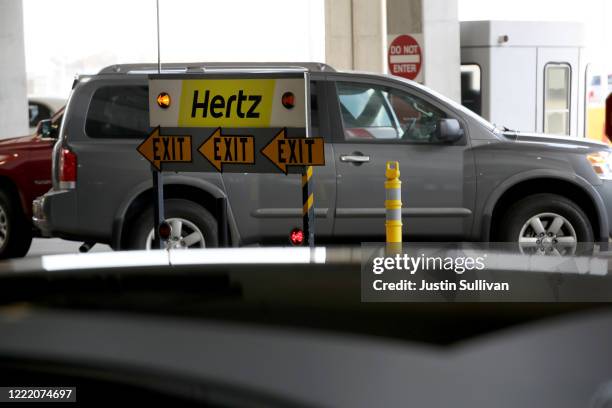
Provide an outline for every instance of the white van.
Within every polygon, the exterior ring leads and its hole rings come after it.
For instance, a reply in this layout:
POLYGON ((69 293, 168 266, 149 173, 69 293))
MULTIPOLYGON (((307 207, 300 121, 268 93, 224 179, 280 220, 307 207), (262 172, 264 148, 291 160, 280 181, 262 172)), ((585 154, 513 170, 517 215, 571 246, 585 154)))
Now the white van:
POLYGON ((562 22, 461 21, 461 62, 462 104, 499 126, 520 130, 581 137, 585 137, 586 95, 591 79, 588 73, 589 68, 583 24, 578 23, 562 22))

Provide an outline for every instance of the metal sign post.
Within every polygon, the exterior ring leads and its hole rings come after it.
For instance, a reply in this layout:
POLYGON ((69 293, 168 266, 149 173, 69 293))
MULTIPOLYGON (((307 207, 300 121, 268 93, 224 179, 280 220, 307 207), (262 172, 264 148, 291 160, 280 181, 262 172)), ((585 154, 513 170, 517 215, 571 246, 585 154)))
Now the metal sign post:
MULTIPOLYGON (((302 176, 302 199, 303 205, 302 209, 303 221, 303 229, 307 244, 312 249, 315 245, 315 220, 314 189, 313 170, 313 166, 304 166, 302 176)), ((312 138, 311 119, 310 77, 309 72, 304 72, 305 90, 305 119, 306 139, 312 138)))
MULTIPOLYGON (((159 228, 165 217, 164 212, 164 199, 163 174, 152 166, 151 169, 152 173, 153 195, 155 193, 153 221, 154 239, 153 246, 159 247, 159 249, 164 249, 164 244, 162 239, 160 236, 159 228)), ((159 0, 156 0, 156 14, 157 38, 158 74, 161 74, 161 64, 160 41, 160 23, 159 0)))
POLYGON ((302 197, 303 205, 302 210, 303 230, 306 241, 309 247, 314 248, 315 244, 314 241, 315 231, 314 196, 312 175, 313 173, 312 166, 306 166, 302 175, 302 197))
POLYGON ((164 246, 163 238, 160 237, 159 228, 164 220, 164 199, 163 176, 162 172, 156 170, 152 165, 151 167, 153 184, 153 194, 155 194, 154 207, 154 239, 153 246, 163 250, 164 246))

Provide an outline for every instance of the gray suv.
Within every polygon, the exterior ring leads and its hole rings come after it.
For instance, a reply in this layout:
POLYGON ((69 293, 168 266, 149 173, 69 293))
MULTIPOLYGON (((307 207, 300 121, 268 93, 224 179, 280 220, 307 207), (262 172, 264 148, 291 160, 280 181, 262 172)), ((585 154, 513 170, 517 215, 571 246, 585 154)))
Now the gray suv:
MULTIPOLYGON (((528 134, 499 129, 462 106, 414 82, 383 75, 337 72, 325 64, 298 64, 310 69, 313 135, 325 137, 325 166, 314 168, 317 242, 384 241, 385 162, 399 160, 401 170, 404 232, 406 240, 499 241, 519 242, 522 247, 537 248, 554 242, 560 247, 573 247, 578 242, 608 241, 612 225, 612 173, 610 149, 604 144, 579 139, 528 134)), ((147 74, 155 73, 155 65, 117 65, 103 69, 99 74, 76 79, 53 157, 53 188, 34 203, 35 224, 48 234, 72 240, 106 243, 115 249, 148 248, 152 242, 153 196, 150 165, 135 149, 149 133, 147 74)), ((230 245, 286 244, 291 231, 302 224, 300 175, 232 173, 168 173, 164 176, 166 217, 172 223, 173 245, 186 248, 219 245, 219 198, 227 198, 230 245)), ((168 72, 203 72, 208 67, 261 68, 262 64, 168 64, 162 68, 168 72)))

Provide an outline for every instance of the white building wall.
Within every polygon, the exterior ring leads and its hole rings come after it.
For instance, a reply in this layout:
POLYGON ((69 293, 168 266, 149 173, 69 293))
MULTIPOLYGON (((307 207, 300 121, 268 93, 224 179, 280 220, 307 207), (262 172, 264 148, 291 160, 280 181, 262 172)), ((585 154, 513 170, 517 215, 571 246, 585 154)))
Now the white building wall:
POLYGON ((488 85, 490 89, 488 103, 491 114, 486 118, 500 127, 505 126, 511 129, 534 132, 538 130, 536 113, 537 73, 536 69, 537 57, 536 47, 493 47, 489 49, 490 64, 486 69, 489 74, 494 73, 488 85))

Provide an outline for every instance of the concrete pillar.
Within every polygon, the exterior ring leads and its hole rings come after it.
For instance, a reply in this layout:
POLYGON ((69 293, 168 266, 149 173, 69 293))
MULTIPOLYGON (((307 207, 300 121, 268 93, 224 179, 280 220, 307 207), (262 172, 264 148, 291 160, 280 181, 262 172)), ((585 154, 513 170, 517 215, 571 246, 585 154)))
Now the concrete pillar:
POLYGON ((455 100, 460 102, 460 46, 458 12, 457 0, 387 0, 387 21, 389 35, 406 34, 422 34, 423 40, 422 49, 423 55, 423 84, 455 100))
POLYGON ((348 70, 353 69, 353 27, 352 0, 325 0, 325 54, 326 62, 335 68, 341 70, 348 70))
POLYGON ((423 2, 423 16, 424 56, 424 69, 425 85, 460 103, 461 99, 460 74, 460 27, 458 19, 458 0, 428 0, 423 2))
POLYGON ((423 13, 421 0, 387 0, 387 8, 386 12, 387 20, 387 26, 388 34, 399 34, 422 33, 423 31, 422 17, 423 13))
POLYGON ((360 71, 377 72, 384 72, 386 49, 386 0, 353 0, 353 69, 360 71))
POLYGON ((459 28, 457 0, 326 0, 325 8, 326 32, 326 62, 338 69, 349 69, 383 73, 387 73, 387 39, 388 35, 417 34, 422 35, 423 71, 423 84, 455 100, 460 102, 460 55, 459 28))
POLYGON ((26 80, 22 0, 0 0, 0 82, 1 86, 0 93, 0 138, 24 135, 28 134, 28 110, 26 80))
POLYGON ((357 70, 375 72, 384 72, 384 58, 386 47, 386 0, 325 0, 325 48, 326 62, 335 68, 341 70, 357 70))

